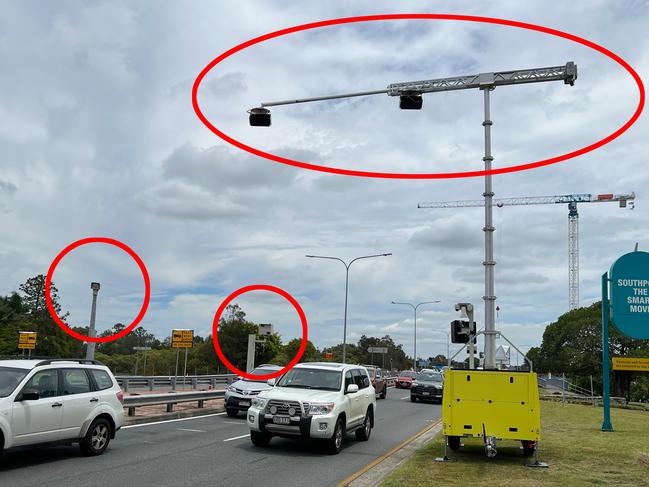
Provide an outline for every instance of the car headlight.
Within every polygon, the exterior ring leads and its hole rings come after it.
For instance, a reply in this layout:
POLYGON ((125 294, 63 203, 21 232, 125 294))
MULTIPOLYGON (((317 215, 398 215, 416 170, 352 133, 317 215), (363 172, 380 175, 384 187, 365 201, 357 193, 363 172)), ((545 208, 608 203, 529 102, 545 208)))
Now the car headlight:
POLYGON ((412 386, 416 386, 419 384, 415 381, 414 381, 412 382, 411 383, 412 386))
POLYGON ((234 386, 231 385, 227 387, 227 391, 231 392, 235 392, 235 390, 236 390, 234 386))
POLYGON ((330 402, 328 403, 309 403, 308 414, 312 416, 315 415, 325 415, 331 412, 334 408, 334 402, 330 402))
POLYGON ((254 397, 251 402, 251 406, 258 409, 264 409, 267 403, 267 400, 263 398, 258 397, 254 397))

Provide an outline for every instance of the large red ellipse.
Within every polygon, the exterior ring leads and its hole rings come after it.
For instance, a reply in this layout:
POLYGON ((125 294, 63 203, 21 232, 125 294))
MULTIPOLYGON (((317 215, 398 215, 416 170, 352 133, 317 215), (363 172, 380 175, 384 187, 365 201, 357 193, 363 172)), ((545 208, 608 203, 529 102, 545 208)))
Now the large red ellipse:
POLYGON ((269 380, 280 376, 286 373, 298 363, 305 351, 308 339, 308 326, 306 316, 299 303, 287 292, 280 288, 270 285, 258 284, 243 287, 235 291, 226 298, 221 304, 217 310, 213 320, 212 339, 214 348, 216 353, 224 365, 232 372, 245 378, 257 380, 269 380), (236 368, 225 356, 222 351, 218 339, 218 325, 222 314, 231 301, 240 295, 254 290, 271 291, 283 297, 293 305, 300 318, 302 329, 302 339, 301 344, 295 356, 285 367, 278 371, 271 374, 253 375, 236 368))
POLYGON ((47 307, 52 318, 59 327, 70 336, 79 340, 89 342, 111 342, 123 337, 129 333, 138 325, 145 315, 150 301, 150 281, 147 269, 144 263, 135 251, 125 244, 115 239, 100 237, 89 237, 73 242, 62 250, 54 259, 47 272, 45 284, 45 294, 47 307), (138 314, 132 323, 122 331, 116 334, 104 337, 91 337, 80 334, 69 328, 67 324, 60 319, 54 307, 51 296, 51 286, 53 274, 60 261, 71 251, 81 246, 90 243, 100 243, 112 245, 117 247, 129 254, 137 264, 142 274, 145 286, 145 293, 143 303, 138 314))
POLYGON ((330 173, 362 177, 404 179, 431 179, 472 177, 515 172, 558 163, 590 152, 605 145, 618 137, 632 126, 640 116, 645 104, 645 91, 641 78, 636 72, 624 59, 602 46, 578 36, 544 26, 506 19, 452 14, 385 14, 332 19, 300 25, 279 30, 251 39, 232 48, 212 60, 197 76, 192 89, 192 102, 194 110, 200 120, 214 133, 225 141, 240 149, 250 153, 276 162, 306 169, 330 173), (211 123, 201 111, 197 99, 198 89, 203 79, 212 68, 235 53, 262 42, 288 34, 328 26, 360 22, 388 20, 408 20, 410 19, 444 20, 465 21, 504 25, 541 32, 570 40, 588 47, 601 53, 620 64, 634 79, 638 87, 639 99, 636 110, 626 123, 609 135, 585 147, 553 157, 533 162, 489 170, 440 173, 398 173, 363 171, 325 166, 294 160, 263 151, 247 145, 224 133, 211 123))

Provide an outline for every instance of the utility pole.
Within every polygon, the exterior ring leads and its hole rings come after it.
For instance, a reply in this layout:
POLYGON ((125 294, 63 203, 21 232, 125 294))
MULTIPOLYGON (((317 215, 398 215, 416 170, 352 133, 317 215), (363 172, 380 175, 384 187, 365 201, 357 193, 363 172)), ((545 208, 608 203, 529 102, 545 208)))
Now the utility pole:
MULTIPOLYGON (((100 287, 100 283, 96 282, 91 282, 92 295, 92 299, 91 312, 88 336, 93 338, 96 337, 95 321, 96 317, 96 308, 97 298, 100 287)), ((86 360, 94 360, 95 348, 95 342, 91 341, 87 342, 86 356, 86 360)))

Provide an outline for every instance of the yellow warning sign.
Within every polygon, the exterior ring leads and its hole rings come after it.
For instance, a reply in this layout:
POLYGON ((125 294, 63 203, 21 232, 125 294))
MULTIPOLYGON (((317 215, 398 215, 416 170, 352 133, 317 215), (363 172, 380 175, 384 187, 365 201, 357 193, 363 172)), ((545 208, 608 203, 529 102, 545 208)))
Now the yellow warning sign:
POLYGON ((193 330, 179 329, 174 329, 172 332, 172 348, 193 348, 193 336, 194 332, 193 330))
POLYGON ((29 349, 31 350, 35 349, 37 340, 37 332, 23 332, 19 332, 19 336, 18 349, 29 349))
POLYGON ((612 359, 613 363, 613 370, 630 371, 634 371, 649 372, 649 358, 639 358, 619 357, 615 357, 612 359))

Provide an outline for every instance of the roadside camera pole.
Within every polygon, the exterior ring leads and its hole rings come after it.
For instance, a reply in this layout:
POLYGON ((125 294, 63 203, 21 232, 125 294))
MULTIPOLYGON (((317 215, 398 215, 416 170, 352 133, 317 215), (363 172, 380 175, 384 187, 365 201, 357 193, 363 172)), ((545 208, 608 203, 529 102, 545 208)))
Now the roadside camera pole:
MULTIPOLYGON (((485 356, 484 369, 496 369, 495 352, 495 342, 497 334, 495 327, 495 307, 496 303, 494 270, 495 264, 493 252, 493 233, 495 229, 492 216, 493 193, 492 184, 492 176, 488 173, 492 168, 491 141, 490 92, 497 87, 501 86, 553 81, 561 81, 572 86, 577 78, 577 65, 573 62, 567 62, 566 65, 497 72, 489 72, 472 75, 395 83, 390 84, 386 89, 298 99, 262 103, 260 107, 248 110, 250 126, 271 126, 271 112, 267 107, 382 94, 400 97, 400 109, 421 109, 423 104, 422 94, 428 93, 467 89, 479 89, 483 91, 484 105, 484 114, 485 154, 483 160, 485 164, 485 190, 483 194, 485 201, 485 223, 483 229, 485 233, 485 293, 483 297, 485 305, 485 356)), ((343 345, 343 358, 345 348, 343 345)))
MULTIPOLYGON (((96 317, 96 308, 97 298, 100 287, 100 283, 96 282, 91 282, 92 296, 91 314, 90 318, 89 329, 88 337, 96 337, 95 321, 96 317)), ((88 341, 86 351, 86 360, 93 360, 95 352, 95 342, 88 341)))

